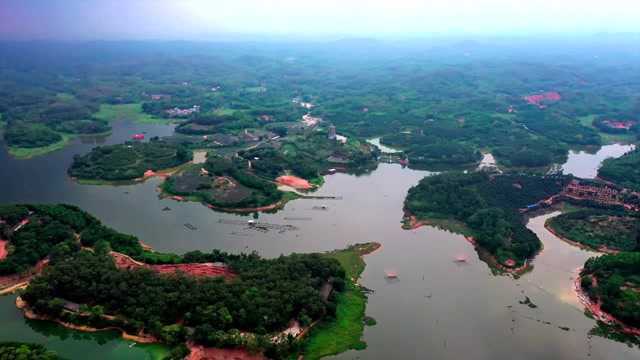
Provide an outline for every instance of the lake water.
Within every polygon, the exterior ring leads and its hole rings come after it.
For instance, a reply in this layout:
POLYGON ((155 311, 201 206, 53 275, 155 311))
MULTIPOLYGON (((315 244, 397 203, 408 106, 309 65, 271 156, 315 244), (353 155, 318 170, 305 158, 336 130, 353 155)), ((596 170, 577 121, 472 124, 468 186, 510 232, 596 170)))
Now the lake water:
MULTIPOLYGON (((71 147, 45 157, 24 161, 14 161, 1 152, 0 202, 65 202, 79 205, 119 231, 134 234, 160 251, 207 250, 217 248, 229 251, 256 250, 269 257, 296 252, 326 251, 360 242, 378 241, 383 245, 382 249, 366 258, 367 264, 361 283, 375 291, 369 298, 367 314, 375 318, 378 324, 365 330, 366 351, 341 353, 337 359, 494 359, 498 358, 541 359, 638 359, 640 351, 606 339, 587 336, 595 321, 585 316, 572 290, 575 272, 593 253, 573 247, 559 240, 544 229, 544 221, 555 214, 533 218, 528 225, 543 241, 545 250, 534 260, 534 270, 518 279, 493 275, 487 265, 479 260, 474 249, 462 236, 431 227, 409 230, 401 230, 403 200, 408 189, 429 173, 402 168, 396 164, 382 164, 371 174, 360 176, 337 174, 328 176, 319 194, 342 196, 344 200, 319 200, 303 199, 290 202, 277 214, 260 214, 260 222, 294 225, 295 231, 261 233, 246 227, 248 217, 214 212, 197 203, 185 203, 159 199, 156 190, 159 180, 153 179, 142 184, 121 186, 94 186, 77 184, 66 178, 65 171, 74 154, 88 151, 90 144, 76 144, 71 147), (394 270, 400 275, 397 281, 388 281, 384 275, 386 270, 394 270), (453 262, 457 255, 464 255, 470 260, 464 265, 453 262), (538 307, 532 308, 520 303, 527 295, 538 307), (192 231, 185 227, 187 223, 198 229, 192 231), (327 210, 315 210, 326 204, 327 210), (161 211, 167 205, 172 211, 161 211), (567 332, 558 327, 570 327, 567 332)), ((13 297, 0 298, 0 339, 33 341, 45 343, 64 356, 80 359, 97 352, 106 359, 132 358, 143 359, 151 356, 152 350, 139 347, 129 348, 126 342, 116 339, 105 340, 88 337, 76 332, 58 329, 53 337, 44 337, 50 333, 24 320, 13 305, 13 297)), ((167 135, 173 130, 168 126, 119 124, 106 142, 119 142, 135 132, 146 131, 150 134, 167 135)), ((593 171, 592 162, 583 162, 584 170, 593 171)))
POLYGON ((635 145, 631 144, 627 145, 619 144, 604 145, 594 153, 581 150, 580 151, 570 150, 567 161, 562 168, 564 174, 572 174, 575 176, 583 178, 595 178, 602 161, 608 158, 617 158, 634 149, 635 149, 635 145))
POLYGON ((377 137, 379 138, 374 138, 367 140, 367 142, 379 148, 382 153, 390 154, 399 153, 403 151, 401 150, 395 149, 381 144, 381 138, 377 137))

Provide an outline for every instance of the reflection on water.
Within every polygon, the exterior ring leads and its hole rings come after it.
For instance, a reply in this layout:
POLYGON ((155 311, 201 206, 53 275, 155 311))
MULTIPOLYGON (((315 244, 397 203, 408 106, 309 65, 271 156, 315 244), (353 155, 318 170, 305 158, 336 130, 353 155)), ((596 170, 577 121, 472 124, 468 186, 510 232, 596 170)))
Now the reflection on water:
MULTIPOLYGON (((367 313, 376 319, 378 324, 365 330, 366 350, 338 355, 338 359, 495 359, 499 358, 542 359, 636 359, 640 352, 615 342, 586 335, 595 323, 584 315, 571 289, 574 273, 593 253, 573 247, 560 241, 544 229, 544 222, 551 214, 532 219, 528 225, 544 242, 544 250, 534 261, 534 270, 518 279, 493 275, 485 263, 479 260, 474 248, 460 235, 431 227, 409 230, 401 230, 403 202, 408 189, 429 173, 402 168, 395 164, 382 164, 373 173, 359 177, 345 174, 328 175, 324 185, 316 194, 340 196, 342 200, 299 199, 288 203, 282 211, 274 214, 260 214, 258 221, 275 225, 294 225, 296 230, 258 232, 246 225, 247 217, 210 211, 201 204, 159 199, 156 189, 160 180, 153 179, 142 184, 113 187, 80 185, 69 180, 64 174, 74 152, 87 151, 88 147, 75 146, 41 159, 19 162, 0 156, 2 169, 17 176, 0 178, 0 202, 16 201, 25 202, 39 201, 72 203, 80 206, 118 230, 133 234, 160 251, 208 250, 215 248, 230 251, 256 250, 268 257, 295 252, 325 251, 360 242, 376 241, 382 243, 383 248, 368 257, 361 284, 375 291, 369 298, 367 313), (384 273, 389 268, 398 274, 397 281, 388 281, 384 273), (463 266, 456 260, 460 257, 467 259, 463 266), (196 231, 185 228, 186 223, 192 224, 196 231), (318 205, 326 205, 326 210, 318 211, 318 205), (527 296, 535 306, 526 305, 527 296)), ((56 337, 49 339, 19 320, 12 302, 0 299, 1 322, 0 339, 50 341, 58 348, 74 347, 90 353, 96 350, 96 340, 59 344, 56 337)), ((104 346, 119 346, 126 347, 125 341, 107 341, 104 346)), ((172 129, 147 128, 161 133, 172 129)))
POLYGON ((95 359, 99 360, 124 359, 159 359, 168 352, 165 348, 157 345, 138 345, 130 347, 131 342, 123 341, 120 337, 119 333, 110 331, 93 333, 70 331, 52 322, 25 320, 21 312, 15 306, 15 296, 5 296, 0 298, 0 341, 14 341, 33 342, 42 344, 66 358, 73 359, 95 359))
POLYGON ((594 178, 597 176, 597 172, 603 161, 608 158, 617 158, 634 149, 635 145, 612 144, 603 146, 595 153, 590 153, 582 150, 578 151, 570 150, 567 162, 562 166, 563 174, 572 174, 577 177, 586 178, 594 178))

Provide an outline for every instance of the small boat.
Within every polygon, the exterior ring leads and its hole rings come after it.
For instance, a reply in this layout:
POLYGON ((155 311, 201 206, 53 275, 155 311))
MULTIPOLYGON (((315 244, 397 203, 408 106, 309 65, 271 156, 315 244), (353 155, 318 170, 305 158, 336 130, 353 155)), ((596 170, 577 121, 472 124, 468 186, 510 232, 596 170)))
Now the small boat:
POLYGON ((459 255, 455 257, 454 262, 459 263, 466 263, 467 261, 467 257, 464 255, 459 255))
POLYGON ((387 279, 394 279, 398 278, 398 273, 394 271, 387 271, 385 275, 387 279))
POLYGON ((193 225, 189 223, 185 223, 184 226, 188 229, 193 231, 198 230, 196 229, 198 228, 193 225))

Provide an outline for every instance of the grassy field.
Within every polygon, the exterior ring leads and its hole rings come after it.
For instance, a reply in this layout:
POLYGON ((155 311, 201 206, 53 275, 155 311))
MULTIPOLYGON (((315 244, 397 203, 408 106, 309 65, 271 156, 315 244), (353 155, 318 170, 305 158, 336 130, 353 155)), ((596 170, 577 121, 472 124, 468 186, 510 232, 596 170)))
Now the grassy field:
POLYGON ((371 244, 356 245, 345 250, 330 252, 327 256, 337 259, 345 270, 349 280, 346 285, 345 291, 339 294, 337 299, 338 305, 335 319, 324 321, 313 328, 304 346, 304 359, 313 360, 341 353, 350 350, 361 350, 366 348, 366 343, 361 340, 364 330, 364 318, 367 300, 366 296, 357 284, 357 280, 366 267, 362 256, 378 248, 380 244, 370 243, 371 244))
POLYGON ((219 116, 229 116, 233 115, 236 111, 237 110, 225 108, 219 108, 215 110, 215 114, 219 116))
POLYGON ((578 118, 579 121, 583 126, 595 129, 600 135, 602 139, 602 144, 627 143, 633 143, 635 139, 635 136, 631 134, 612 134, 606 133, 601 131, 592 124, 597 115, 589 115, 578 118))
POLYGON ((43 147, 31 148, 9 147, 9 154, 18 159, 22 159, 22 160, 44 155, 61 149, 68 145, 70 141, 75 137, 69 134, 60 133, 62 140, 53 144, 43 147))
POLYGON ((169 119, 158 118, 148 114, 143 113, 141 103, 134 103, 132 104, 121 104, 117 105, 105 104, 101 104, 99 112, 95 113, 94 116, 99 119, 108 121, 110 122, 120 120, 128 120, 139 123, 152 124, 165 124, 172 121, 169 119))

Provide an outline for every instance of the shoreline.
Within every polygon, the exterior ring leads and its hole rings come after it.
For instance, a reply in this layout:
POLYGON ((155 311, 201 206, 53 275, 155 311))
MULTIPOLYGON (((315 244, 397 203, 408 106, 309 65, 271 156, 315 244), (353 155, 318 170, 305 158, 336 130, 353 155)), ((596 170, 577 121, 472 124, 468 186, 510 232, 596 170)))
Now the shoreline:
POLYGON ((584 292, 581 286, 581 282, 582 278, 581 273, 583 269, 582 266, 576 270, 578 274, 573 284, 573 289, 579 301, 585 309, 589 311, 597 321, 600 321, 610 325, 618 325, 623 333, 635 336, 640 336, 640 328, 627 325, 612 315, 602 310, 600 303, 594 303, 590 298, 587 293, 584 292))
POLYGON ((171 168, 163 169, 149 173, 145 172, 142 177, 140 177, 129 179, 115 180, 93 179, 87 179, 69 176, 71 180, 81 185, 92 185, 121 186, 134 185, 146 182, 147 180, 158 177, 165 180, 172 175, 183 169, 185 167, 193 164, 191 160, 190 162, 176 166, 171 168))
POLYGON ((556 237, 562 241, 568 244, 579 248, 583 250, 600 253, 609 254, 616 254, 620 253, 620 250, 611 249, 605 246, 598 248, 594 248, 590 246, 571 240, 561 235, 556 231, 549 225, 549 220, 545 221, 544 228, 556 237))
POLYGON ((97 328, 89 326, 70 323, 57 319, 37 314, 33 312, 26 302, 19 297, 16 297, 16 307, 23 312, 24 317, 31 320, 48 321, 56 323, 68 329, 86 332, 116 331, 120 332, 123 339, 132 341, 143 344, 149 344, 160 343, 158 339, 150 335, 144 334, 133 335, 116 326, 111 326, 104 328, 97 328))
POLYGON ((423 226, 431 226, 462 235, 469 244, 473 245, 480 259, 488 264, 491 269, 506 273, 515 276, 520 276, 527 272, 532 270, 533 266, 531 262, 535 257, 539 255, 543 248, 543 244, 541 245, 541 249, 537 251, 533 258, 525 260, 525 264, 518 267, 509 267, 500 263, 496 257, 481 246, 477 242, 473 236, 462 233, 450 228, 442 228, 440 224, 428 219, 419 219, 414 215, 412 215, 405 211, 405 224, 403 225, 403 229, 408 230, 415 230, 423 226))

